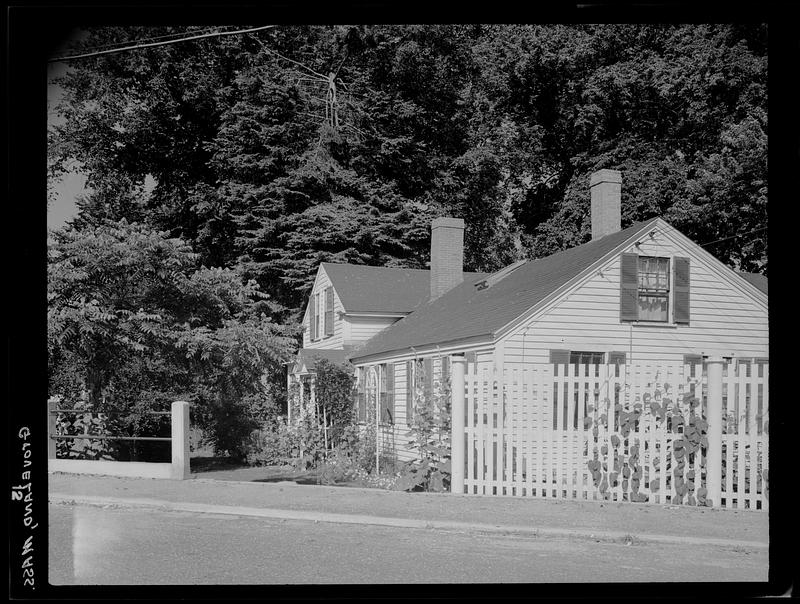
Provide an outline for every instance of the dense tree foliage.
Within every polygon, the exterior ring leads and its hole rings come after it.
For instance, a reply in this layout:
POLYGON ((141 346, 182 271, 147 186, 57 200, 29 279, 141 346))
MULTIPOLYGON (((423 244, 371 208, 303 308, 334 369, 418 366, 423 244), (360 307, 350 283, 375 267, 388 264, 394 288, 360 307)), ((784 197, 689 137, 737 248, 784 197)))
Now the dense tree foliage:
POLYGON ((48 255, 48 335, 50 395, 63 395, 72 403, 86 391, 89 405, 97 411, 163 409, 171 400, 192 400, 196 420, 219 449, 233 451, 261 412, 267 412, 277 397, 264 376, 279 376, 292 347, 292 332, 269 319, 272 303, 254 281, 245 281, 232 269, 197 268, 195 256, 184 241, 123 220, 77 230, 69 228, 56 233, 48 255))

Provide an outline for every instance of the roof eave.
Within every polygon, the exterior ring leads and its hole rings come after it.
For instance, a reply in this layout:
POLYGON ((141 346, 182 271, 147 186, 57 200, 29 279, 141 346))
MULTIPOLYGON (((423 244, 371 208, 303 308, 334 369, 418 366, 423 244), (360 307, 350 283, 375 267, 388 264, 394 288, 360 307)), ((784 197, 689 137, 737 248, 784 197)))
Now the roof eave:
POLYGON ((386 360, 397 357, 410 356, 424 356, 434 352, 446 351, 450 349, 469 348, 493 343, 494 339, 491 333, 475 335, 431 344, 425 344, 418 346, 409 346, 367 354, 360 356, 356 354, 351 355, 349 359, 352 364, 366 364, 386 360))

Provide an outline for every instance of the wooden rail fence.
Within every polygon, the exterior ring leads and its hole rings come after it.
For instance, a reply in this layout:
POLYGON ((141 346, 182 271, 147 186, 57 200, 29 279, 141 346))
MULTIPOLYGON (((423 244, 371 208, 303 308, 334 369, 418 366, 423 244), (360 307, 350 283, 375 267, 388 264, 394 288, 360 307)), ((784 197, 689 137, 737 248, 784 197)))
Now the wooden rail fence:
POLYGON ((56 422, 58 414, 67 413, 92 414, 90 410, 66 409, 59 409, 55 401, 48 401, 48 471, 59 472, 136 477, 186 479, 190 477, 189 431, 190 426, 189 403, 184 401, 172 402, 171 411, 163 412, 148 412, 147 415, 169 415, 171 419, 171 437, 158 437, 99 435, 90 433, 74 435, 57 434, 56 422), (86 440, 167 441, 171 443, 171 463, 150 462, 64 459, 57 458, 57 450, 56 443, 57 439, 86 440))

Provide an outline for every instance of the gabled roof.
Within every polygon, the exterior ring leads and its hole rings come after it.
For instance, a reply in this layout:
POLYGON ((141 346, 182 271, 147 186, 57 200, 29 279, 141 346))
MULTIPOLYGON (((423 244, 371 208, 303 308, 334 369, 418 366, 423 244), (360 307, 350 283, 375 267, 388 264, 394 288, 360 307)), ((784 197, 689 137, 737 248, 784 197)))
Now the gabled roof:
POLYGON ((765 294, 769 295, 768 294, 768 279, 765 275, 757 273, 753 273, 737 271, 740 276, 741 276, 765 294))
MULTIPOLYGON (((329 278, 346 312, 409 313, 429 301, 430 295, 430 270, 376 267, 362 265, 323 263, 321 264, 329 278)), ((474 276, 480 276, 484 273, 464 273, 465 280, 470 279, 474 276)))
POLYGON ((482 336, 489 337, 576 277, 594 263, 626 242, 651 228, 660 219, 654 219, 636 223, 621 231, 547 257, 526 262, 486 288, 480 289, 474 285, 485 279, 481 277, 465 278, 464 282, 439 298, 422 306, 375 336, 350 355, 352 360, 376 354, 482 336))

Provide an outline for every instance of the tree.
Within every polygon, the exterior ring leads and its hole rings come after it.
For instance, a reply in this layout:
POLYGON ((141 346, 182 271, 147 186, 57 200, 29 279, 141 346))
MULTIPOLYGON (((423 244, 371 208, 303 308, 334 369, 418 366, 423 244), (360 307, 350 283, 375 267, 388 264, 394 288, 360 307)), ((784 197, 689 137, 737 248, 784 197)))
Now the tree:
POLYGON ((197 268, 195 256, 184 241, 123 220, 80 230, 69 228, 55 233, 48 260, 48 335, 50 395, 86 390, 90 407, 97 411, 151 409, 156 403, 187 397, 194 402, 197 424, 207 429, 211 441, 221 450, 236 451, 255 422, 254 403, 268 404, 272 393, 262 382, 265 375, 282 373, 281 362, 287 359, 293 346, 292 331, 267 319, 274 303, 251 281, 244 281, 234 270, 197 268))
MULTIPOLYGON (((514 143, 500 161, 508 169, 512 212, 522 232, 521 240, 536 258, 587 241, 590 233, 588 175, 599 167, 623 170, 622 226, 660 214, 700 243, 755 231, 766 222, 766 105, 767 101, 766 26, 698 25, 577 25, 573 26, 495 26, 476 47, 481 67, 480 83, 489 109, 486 119, 499 132, 512 132, 514 143)), ((761 240, 734 238, 708 249, 731 266, 767 273, 766 233, 760 233, 761 240)))

